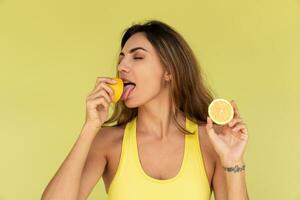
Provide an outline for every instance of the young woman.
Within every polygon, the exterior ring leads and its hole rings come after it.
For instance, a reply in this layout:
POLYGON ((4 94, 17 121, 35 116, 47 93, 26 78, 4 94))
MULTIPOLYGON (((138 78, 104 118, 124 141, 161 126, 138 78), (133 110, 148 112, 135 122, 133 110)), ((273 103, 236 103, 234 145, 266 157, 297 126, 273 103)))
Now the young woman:
POLYGON ((214 124, 208 116, 208 105, 213 99, 213 95, 205 84, 202 72, 190 47, 180 34, 167 24, 156 20, 152 20, 142 24, 136 24, 127 29, 123 36, 121 43, 121 50, 117 67, 117 76, 125 82, 125 90, 123 98, 115 104, 114 111, 109 120, 108 113, 114 93, 108 84, 115 84, 110 77, 98 77, 94 88, 86 99, 86 119, 78 138, 69 154, 47 186, 42 196, 43 200, 54 199, 86 199, 98 181, 103 178, 109 200, 147 200, 170 199, 209 200, 213 190, 216 200, 243 200, 248 199, 245 177, 245 165, 243 156, 248 137, 246 124, 242 120, 235 102, 231 101, 235 112, 233 120, 228 124, 222 126, 214 124), (107 125, 116 122, 112 127, 107 125))

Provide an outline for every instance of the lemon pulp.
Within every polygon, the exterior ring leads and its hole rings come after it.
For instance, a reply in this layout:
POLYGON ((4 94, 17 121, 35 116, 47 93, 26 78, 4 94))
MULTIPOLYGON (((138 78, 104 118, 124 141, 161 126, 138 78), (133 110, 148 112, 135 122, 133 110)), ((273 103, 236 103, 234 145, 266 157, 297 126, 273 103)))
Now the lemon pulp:
POLYGON ((216 123, 220 125, 223 125, 228 123, 232 120, 234 113, 232 105, 227 100, 219 98, 220 99, 214 99, 210 104, 208 108, 208 113, 211 119, 216 123))

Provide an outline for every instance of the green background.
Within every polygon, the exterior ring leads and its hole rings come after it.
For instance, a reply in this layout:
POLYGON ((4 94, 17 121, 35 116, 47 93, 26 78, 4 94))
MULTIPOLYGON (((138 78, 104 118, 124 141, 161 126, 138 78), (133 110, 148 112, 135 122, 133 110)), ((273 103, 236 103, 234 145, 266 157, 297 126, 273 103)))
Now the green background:
MULTIPOLYGON (((245 155, 246 167, 246 178, 250 199, 261 200, 300 200, 299 182, 300 178, 299 144, 300 136, 298 126, 299 122, 300 22, 300 0, 273 1, 269 0, 240 1, 236 0, 223 1, 219 0, 213 1, 200 0, 196 1, 163 1, 159 0, 149 1, 76 1, 56 0, 48 1, 30 0, 26 1, 0 0, 0 114, 0 154, 1 158, 0 173, 0 200, 28 200, 39 199, 45 187, 67 155, 78 136, 85 118, 85 97, 93 88, 97 76, 114 76, 115 66, 122 31, 133 23, 151 19, 159 19, 171 25, 183 35, 193 49, 206 76, 208 82, 219 97, 236 100, 242 116, 248 127, 249 139, 245 155)), ((92 192, 89 199, 93 200, 106 199, 102 178, 92 192)))

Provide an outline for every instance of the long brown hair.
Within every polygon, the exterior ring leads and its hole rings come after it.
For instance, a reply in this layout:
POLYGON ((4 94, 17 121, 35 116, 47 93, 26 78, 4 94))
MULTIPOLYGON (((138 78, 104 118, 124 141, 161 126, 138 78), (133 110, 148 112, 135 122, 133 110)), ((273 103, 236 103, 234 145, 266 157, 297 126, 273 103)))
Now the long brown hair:
MULTIPOLYGON (((208 115, 208 107, 213 98, 213 94, 211 89, 206 84, 203 73, 192 50, 180 34, 167 24, 157 20, 149 20, 142 24, 138 23, 124 30, 121 42, 121 50, 129 38, 136 33, 143 32, 148 40, 153 46, 157 52, 165 70, 171 74, 171 80, 169 86, 170 94, 170 116, 175 122, 176 126, 181 132, 189 134, 190 132, 179 124, 176 118, 178 112, 181 112, 192 121, 198 124, 206 123, 206 118, 208 115)), ((124 125, 138 115, 138 108, 127 108, 123 101, 118 101, 114 106, 113 112, 110 118, 104 122, 103 126, 106 126, 111 123, 116 122, 115 126, 124 125)), ((119 77, 117 70, 116 77, 119 77)))

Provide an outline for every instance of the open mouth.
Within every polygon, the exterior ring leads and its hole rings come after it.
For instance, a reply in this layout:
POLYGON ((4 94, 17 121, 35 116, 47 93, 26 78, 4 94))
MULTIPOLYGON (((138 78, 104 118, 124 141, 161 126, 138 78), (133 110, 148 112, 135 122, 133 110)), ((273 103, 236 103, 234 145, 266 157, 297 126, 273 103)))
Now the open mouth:
POLYGON ((124 87, 128 85, 134 85, 135 87, 136 84, 132 82, 131 82, 128 81, 124 82, 124 87))

